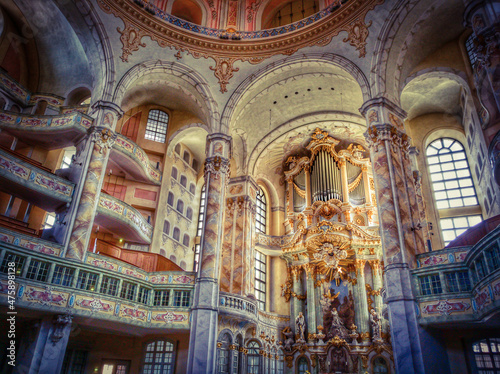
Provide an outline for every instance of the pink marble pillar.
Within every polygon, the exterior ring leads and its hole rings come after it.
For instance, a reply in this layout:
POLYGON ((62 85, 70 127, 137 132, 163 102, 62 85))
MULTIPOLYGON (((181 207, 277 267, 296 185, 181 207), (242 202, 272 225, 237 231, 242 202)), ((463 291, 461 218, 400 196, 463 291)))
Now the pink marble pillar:
POLYGON ((221 140, 209 142, 208 146, 211 156, 207 157, 205 164, 205 179, 207 195, 207 201, 204 231, 202 238, 200 277, 218 278, 219 272, 219 259, 221 251, 223 230, 221 230, 225 208, 225 189, 228 182, 229 175, 229 153, 230 149, 228 140, 224 142, 221 140))
POLYGON ((409 153, 410 141, 405 131, 403 122, 406 113, 384 97, 368 100, 361 108, 361 112, 366 118, 369 127, 365 135, 370 149, 380 225, 380 235, 382 240, 386 291, 386 299, 391 330, 395 365, 398 373, 409 373, 444 372, 438 368, 437 359, 424 353, 424 348, 438 357, 444 357, 446 353, 427 332, 420 327, 416 310, 416 301, 412 290, 410 269, 416 266, 415 254, 425 251, 415 186, 409 153))
POLYGON ((93 105, 93 110, 94 124, 87 138, 87 144, 85 149, 88 150, 87 157, 84 161, 85 165, 82 170, 82 176, 74 198, 77 205, 68 245, 66 253, 66 257, 80 260, 83 260, 88 244, 102 185, 110 150, 115 140, 116 136, 114 132, 117 120, 121 117, 123 113, 119 107, 112 103, 100 101, 93 105))
MULTIPOLYGON (((192 311, 187 369, 187 373, 196 374, 207 373, 214 373, 216 368, 216 350, 218 323, 218 316, 219 296, 219 280, 224 237, 230 237, 232 229, 224 230, 225 210, 226 187, 229 176, 229 165, 231 157, 231 137, 223 134, 212 134, 207 137, 207 143, 205 167, 205 177, 207 200, 204 230, 201 239, 200 267, 196 281, 192 311)), ((225 273, 223 282, 226 288, 228 276, 225 273)), ((222 263, 227 260, 222 257, 222 263)), ((228 217, 229 222, 232 217, 228 217)))
POLYGON ((255 255, 253 242, 255 217, 255 203, 257 184, 249 177, 237 177, 230 180, 226 196, 226 209, 224 225, 224 232, 221 259, 220 284, 220 291, 233 293, 238 295, 247 296, 254 293, 254 263, 255 255))

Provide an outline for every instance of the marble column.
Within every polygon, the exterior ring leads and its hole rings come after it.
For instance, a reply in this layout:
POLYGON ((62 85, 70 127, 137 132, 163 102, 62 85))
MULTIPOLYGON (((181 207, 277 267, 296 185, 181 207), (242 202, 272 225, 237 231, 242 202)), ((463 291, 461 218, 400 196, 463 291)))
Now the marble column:
POLYGON ((23 335, 17 356, 17 363, 13 370, 13 374, 23 374, 27 373, 40 374, 59 374, 61 371, 71 328, 72 321, 72 317, 68 315, 57 315, 52 317, 47 317, 38 322, 28 330, 27 334, 23 335))
POLYGON ((321 308, 317 303, 315 289, 314 285, 315 281, 315 271, 314 266, 309 265, 306 269, 306 278, 307 300, 307 333, 306 340, 309 342, 308 335, 317 333, 316 308, 321 308))
MULTIPOLYGON (((382 319, 383 301, 380 292, 383 286, 382 277, 382 272, 380 260, 373 260, 369 262, 372 269, 373 281, 373 290, 376 294, 373 295, 374 303, 373 305, 375 310, 381 319, 382 319)), ((387 333, 387 324, 385 320, 382 320, 382 328, 382 332, 387 333)))
POLYGON ((373 169, 385 269, 386 301, 388 306, 395 366, 398 373, 450 373, 446 350, 437 337, 422 329, 418 322, 416 301, 412 291, 410 270, 416 266, 415 254, 426 251, 421 230, 417 230, 420 223, 409 154, 410 140, 405 131, 403 121, 407 114, 383 96, 369 100, 360 110, 367 120, 368 130, 365 134, 370 151, 373 169))
POLYGON ((483 128, 498 124, 500 120, 500 35, 499 31, 500 25, 500 9, 497 1, 491 0, 463 0, 466 5, 464 16, 465 25, 473 29, 474 39, 474 48, 477 58, 473 71, 476 89, 482 104, 486 110, 480 109, 480 115, 483 128))
POLYGON ((207 143, 205 167, 205 180, 207 199, 204 229, 201 239, 201 245, 200 264, 195 285, 193 306, 191 314, 191 325, 188 358, 187 373, 196 374, 211 374, 216 372, 216 349, 218 318, 218 313, 220 258, 222 250, 223 236, 222 226, 224 219, 225 191, 229 176, 229 166, 231 155, 231 137, 223 134, 210 134, 207 138, 207 143))
POLYGON ((66 253, 66 257, 79 260, 83 260, 87 249, 98 203, 101 189, 109 156, 110 150, 116 138, 114 130, 118 119, 122 116, 123 112, 119 107, 112 103, 100 101, 93 105, 94 126, 90 129, 87 139, 88 143, 86 149, 88 149, 87 158, 84 162, 87 166, 83 168, 84 177, 80 179, 82 184, 80 196, 74 196, 74 199, 78 199, 78 204, 74 220, 71 224, 72 228, 66 253))
POLYGON ((354 264, 356 275, 357 282, 354 288, 356 291, 357 297, 355 298, 356 308, 355 318, 356 318, 357 331, 361 336, 361 340, 364 342, 368 341, 368 337, 366 333, 370 333, 369 326, 369 318, 368 303, 366 291, 366 284, 364 272, 364 268, 366 261, 362 259, 356 259, 354 264))
POLYGON ((254 294, 255 245, 254 241, 255 219, 256 208, 255 205, 256 193, 259 187, 250 177, 237 177, 230 180, 227 191, 226 198, 226 209, 222 250, 221 259, 221 268, 219 281, 220 285, 220 291, 246 296, 254 294))

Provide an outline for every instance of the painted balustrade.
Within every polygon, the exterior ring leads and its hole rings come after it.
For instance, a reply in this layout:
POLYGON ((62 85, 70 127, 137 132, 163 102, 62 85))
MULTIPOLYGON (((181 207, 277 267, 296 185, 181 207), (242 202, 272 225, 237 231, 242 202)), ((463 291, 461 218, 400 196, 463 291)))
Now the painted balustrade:
MULTIPOLYGON (((123 154, 137 163, 143 171, 144 181, 148 181, 155 184, 160 185, 162 178, 162 174, 160 170, 156 169, 151 163, 145 151, 135 143, 126 137, 118 133, 114 144, 112 149, 117 151, 123 154)), ((115 157, 113 157, 113 153, 111 153, 110 158, 115 160, 115 157)))
POLYGON ((257 301, 253 300, 237 295, 221 292, 219 296, 220 300, 220 306, 221 310, 231 313, 232 312, 242 313, 248 315, 256 317, 257 315, 257 301))
POLYGON ((420 324, 427 324, 463 321, 479 321, 500 307, 500 245, 498 238, 500 231, 500 227, 497 227, 472 246, 464 246, 445 249, 417 255, 418 268, 412 271, 414 286, 417 290, 417 298, 419 310, 420 324))
POLYGON ((84 262, 78 262, 34 252, 8 243, 0 243, 0 304, 7 305, 8 278, 3 264, 11 261, 16 262, 16 306, 20 309, 48 310, 66 312, 70 311, 74 315, 84 316, 153 328, 164 328, 185 329, 189 328, 190 309, 195 277, 194 273, 178 271, 147 272, 121 261, 88 252, 84 262), (111 291, 107 284, 109 279, 117 279, 116 288, 111 291), (89 284, 88 279, 94 280, 89 284), (133 288, 133 292, 126 291, 133 288))
POLYGON ((150 244, 153 232, 153 228, 142 215, 142 214, 130 205, 110 195, 101 192, 97 209, 98 213, 107 216, 112 219, 119 221, 126 227, 134 229, 146 243, 150 244))

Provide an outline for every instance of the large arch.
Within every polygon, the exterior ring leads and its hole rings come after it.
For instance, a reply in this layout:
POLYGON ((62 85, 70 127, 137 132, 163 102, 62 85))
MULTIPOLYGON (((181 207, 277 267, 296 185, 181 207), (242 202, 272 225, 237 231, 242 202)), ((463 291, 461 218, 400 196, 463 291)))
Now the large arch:
POLYGON ((142 95, 145 97, 151 96, 151 85, 169 87, 179 91, 175 95, 178 101, 183 101, 187 109, 198 116, 212 130, 217 129, 220 116, 217 107, 217 102, 213 99, 210 87, 206 80, 202 75, 190 68, 177 62, 170 62, 159 60, 150 60, 136 65, 130 69, 125 74, 120 80, 114 92, 112 101, 127 110, 124 100, 127 94, 131 93, 133 89, 142 92, 135 92, 134 95, 142 95), (149 85, 148 89, 142 86, 149 85))
MULTIPOLYGON (((418 0, 405 0, 397 3, 383 25, 376 42, 371 66, 370 87, 375 97, 383 96, 399 105, 399 93, 406 78, 417 65, 426 57, 433 53, 435 46, 447 42, 450 37, 460 35, 461 31, 457 27, 449 28, 444 32, 439 34, 431 33, 436 29, 428 26, 439 16, 445 24, 448 17, 456 18, 462 16, 461 9, 455 8, 445 0, 437 0, 430 6, 418 0), (422 44, 417 41, 428 40, 433 42, 422 44)), ((450 23, 456 25, 456 21, 450 23)))
POLYGON ((314 65, 330 66, 340 68, 352 77, 358 84, 361 90, 364 102, 371 98, 371 92, 368 80, 360 68, 351 61, 341 56, 331 53, 309 53, 290 56, 267 65, 245 79, 237 88, 231 96, 222 112, 220 128, 220 132, 227 133, 231 127, 231 123, 235 120, 235 112, 240 102, 245 101, 246 95, 255 90, 257 86, 264 86, 274 78, 283 73, 294 68, 301 68, 314 65))

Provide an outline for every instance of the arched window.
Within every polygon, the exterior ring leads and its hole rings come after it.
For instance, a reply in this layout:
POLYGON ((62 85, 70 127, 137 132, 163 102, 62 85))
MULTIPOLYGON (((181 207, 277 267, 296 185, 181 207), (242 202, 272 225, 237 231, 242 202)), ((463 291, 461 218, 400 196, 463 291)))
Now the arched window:
POLYGON ((164 223, 163 232, 167 235, 169 235, 170 231, 170 225, 169 221, 165 220, 164 223))
POLYGON ((179 156, 180 155, 181 149, 181 145, 178 143, 175 147, 175 154, 176 152, 179 156))
POLYGON ((174 194, 171 192, 168 193, 167 203, 168 205, 173 206, 174 198, 174 194))
POLYGON ((187 247, 188 246, 189 246, 190 239, 189 235, 185 234, 184 233, 183 240, 183 245, 187 247))
POLYGON ((257 193, 256 200, 256 230, 261 233, 266 234, 266 217, 267 207, 266 198, 264 193, 262 189, 259 189, 257 193))
POLYGON ((190 162, 190 155, 188 151, 184 151, 183 156, 183 160, 187 163, 189 164, 190 162))
POLYGON ((181 185, 186 188, 187 186, 187 177, 183 175, 181 175, 180 182, 181 185))
POLYGON ((260 357, 259 353, 260 345, 255 341, 250 341, 247 346, 247 374, 256 374, 260 373, 260 357))
POLYGON ((307 370, 308 372, 309 370, 309 365, 308 361, 306 357, 300 357, 298 361, 298 373, 301 374, 305 374, 307 370))
POLYGON ((162 111, 158 110, 150 110, 148 115, 148 119, 146 127, 145 139, 154 141, 162 143, 165 143, 168 123, 169 118, 168 114, 162 111))
POLYGON ((463 215, 461 209, 456 209, 471 206, 477 206, 478 202, 465 151, 463 146, 458 140, 450 138, 441 138, 430 143, 426 150, 429 172, 437 208, 440 212, 440 222, 441 230, 445 244, 446 245, 469 228, 482 221, 481 215, 463 215))
POLYGON ((172 262, 176 263, 176 256, 175 255, 171 255, 169 258, 172 262))
POLYGON ((167 340, 157 340, 146 345, 144 360, 143 374, 169 373, 173 373, 175 366, 175 347, 173 343, 167 340))
POLYGON ((171 173, 171 177, 176 180, 177 180, 178 171, 177 168, 173 167, 172 168, 171 173))
MULTIPOLYGON (((204 227, 205 206, 206 202, 206 189, 204 184, 201 191, 200 200, 200 205, 198 218, 197 233, 197 237, 201 237, 204 227)), ((200 244, 195 244, 194 270, 196 273, 198 270, 199 259, 201 246, 200 244)))
POLYGON ((380 357, 376 357, 373 361, 373 373, 376 374, 387 374, 389 373, 387 363, 384 358, 380 357))
POLYGON ((179 265, 184 271, 186 268, 186 264, 184 260, 182 260, 179 265))
POLYGON ((194 195, 195 194, 195 190, 196 188, 194 183, 191 183, 189 188, 189 192, 194 195))
POLYGON ((179 199, 177 203, 177 208, 176 208, 179 213, 183 214, 184 208, 184 203, 183 201, 179 199))
POLYGON ((180 229, 176 227, 175 226, 173 233, 173 239, 177 241, 179 241, 180 237, 180 229))
POLYGON ((186 211, 186 217, 190 220, 192 220, 192 216, 193 212, 191 207, 188 207, 186 211))

